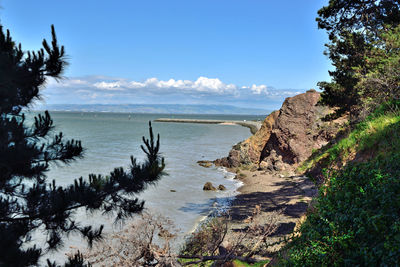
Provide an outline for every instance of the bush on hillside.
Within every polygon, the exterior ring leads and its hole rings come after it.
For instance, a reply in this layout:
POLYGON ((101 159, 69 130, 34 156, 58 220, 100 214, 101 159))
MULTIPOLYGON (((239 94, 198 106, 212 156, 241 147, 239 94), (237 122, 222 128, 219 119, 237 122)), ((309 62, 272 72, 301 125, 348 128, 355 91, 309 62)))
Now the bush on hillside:
MULTIPOLYGON (((300 229, 301 234, 287 247, 287 259, 284 260, 283 265, 290 266, 351 266, 355 265, 366 266, 395 266, 400 264, 400 153, 398 149, 400 145, 400 121, 387 125, 380 132, 370 133, 376 137, 369 144, 371 149, 375 149, 376 155, 374 159, 365 163, 356 163, 350 164, 338 171, 331 171, 327 178, 328 184, 322 187, 315 206, 309 213, 306 221, 300 229), (391 149, 386 145, 389 141, 391 149)), ((375 118, 381 120, 385 115, 385 108, 380 108, 374 114, 375 118)), ((375 123, 371 118, 369 122, 359 125, 359 130, 369 123, 375 123)), ((368 135, 358 136, 358 142, 362 138, 368 135)))

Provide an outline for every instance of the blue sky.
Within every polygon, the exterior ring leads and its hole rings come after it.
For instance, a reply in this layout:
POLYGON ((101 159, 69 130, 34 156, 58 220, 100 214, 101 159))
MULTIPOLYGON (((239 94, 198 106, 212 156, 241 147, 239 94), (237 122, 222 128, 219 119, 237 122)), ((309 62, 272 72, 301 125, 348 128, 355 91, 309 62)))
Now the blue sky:
POLYGON ((121 1, 82 0, 52 1, 0 0, 0 23, 10 30, 13 38, 29 50, 40 48, 42 38, 50 38, 50 25, 55 24, 59 42, 65 45, 70 64, 65 74, 67 78, 60 84, 50 81, 43 95, 47 103, 159 103, 234 104, 239 106, 258 107, 269 101, 280 102, 283 98, 316 86, 317 81, 329 80, 328 71, 331 67, 329 61, 323 54, 324 44, 327 40, 325 32, 318 30, 315 20, 317 10, 327 4, 328 0, 289 0, 283 1, 261 0, 163 0, 121 1))

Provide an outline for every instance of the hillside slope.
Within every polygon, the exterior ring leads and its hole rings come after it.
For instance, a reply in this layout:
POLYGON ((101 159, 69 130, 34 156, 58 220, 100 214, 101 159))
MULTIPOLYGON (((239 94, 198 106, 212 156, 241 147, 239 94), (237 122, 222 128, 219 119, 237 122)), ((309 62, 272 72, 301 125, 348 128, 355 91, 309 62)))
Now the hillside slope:
POLYGON ((293 266, 398 266, 400 262, 400 129, 400 113, 387 112, 387 108, 382 107, 364 121, 358 124, 340 140, 327 146, 313 154, 311 158, 302 165, 303 170, 313 170, 314 174, 319 170, 319 184, 322 184, 319 196, 315 201, 315 205, 309 211, 305 222, 300 229, 300 234, 287 247, 282 265, 293 266))

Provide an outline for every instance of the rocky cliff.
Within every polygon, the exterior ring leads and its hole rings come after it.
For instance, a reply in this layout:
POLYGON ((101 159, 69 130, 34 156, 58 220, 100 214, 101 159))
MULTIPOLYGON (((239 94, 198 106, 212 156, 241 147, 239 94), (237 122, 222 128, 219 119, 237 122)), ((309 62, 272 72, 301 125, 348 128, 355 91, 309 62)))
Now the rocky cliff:
POLYGON ((228 157, 216 160, 214 164, 229 167, 238 167, 242 165, 255 165, 262 169, 272 171, 282 171, 293 170, 301 162, 307 159, 312 153, 314 149, 319 149, 335 137, 340 127, 346 120, 343 118, 333 121, 327 122, 321 119, 334 111, 326 106, 317 105, 321 94, 314 90, 310 90, 305 93, 288 98, 284 102, 280 110, 272 112, 264 121, 261 129, 248 139, 234 146, 230 152, 228 157))

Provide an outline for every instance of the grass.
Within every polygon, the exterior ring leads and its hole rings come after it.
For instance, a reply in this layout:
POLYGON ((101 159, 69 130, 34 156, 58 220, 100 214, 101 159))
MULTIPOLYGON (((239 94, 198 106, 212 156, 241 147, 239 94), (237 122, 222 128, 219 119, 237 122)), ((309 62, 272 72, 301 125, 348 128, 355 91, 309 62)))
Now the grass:
POLYGON ((331 183, 321 186, 321 194, 317 197, 313 209, 308 212, 306 221, 302 224, 299 235, 288 245, 287 258, 282 260, 282 266, 400 266, 400 260, 400 202, 400 142, 399 137, 393 137, 398 141, 393 150, 375 157, 364 163, 351 163, 337 171, 331 172, 327 178, 331 183))
POLYGON ((237 267, 261 267, 267 264, 268 262, 269 264, 269 260, 266 260, 262 261, 252 264, 248 264, 248 263, 237 260, 236 260, 234 261, 233 262, 234 266, 237 267))
POLYGON ((324 167, 329 167, 335 163, 348 161, 346 160, 358 153, 368 150, 372 151, 377 154, 384 151, 392 150, 399 138, 399 129, 400 115, 398 114, 384 112, 381 110, 377 110, 364 121, 356 125, 354 129, 343 138, 334 144, 330 144, 317 151, 312 151, 314 152, 311 157, 302 164, 297 170, 301 172, 305 172, 317 164, 321 164, 324 167))
MULTIPOLYGON (((236 267, 261 267, 269 263, 269 260, 265 260, 252 264, 251 264, 237 260, 234 260, 233 262, 233 266, 236 267)), ((209 261, 196 265, 197 266, 208 267, 212 265, 213 263, 213 261, 209 261)), ((197 259, 179 259, 179 263, 180 261, 182 264, 196 260, 197 259)), ((192 266, 194 266, 193 264, 192 266)))

